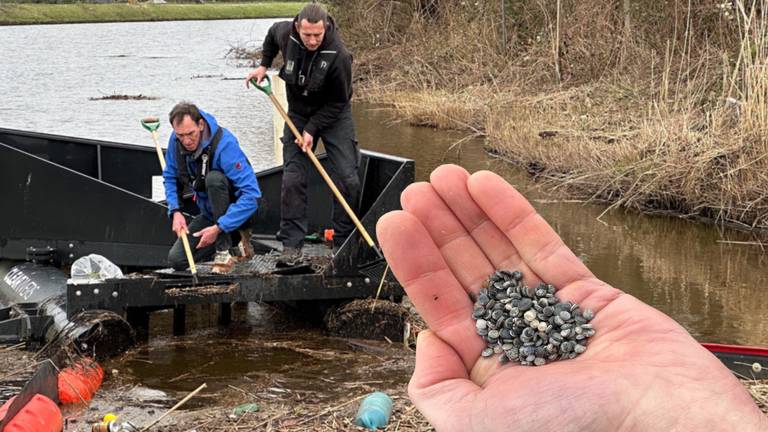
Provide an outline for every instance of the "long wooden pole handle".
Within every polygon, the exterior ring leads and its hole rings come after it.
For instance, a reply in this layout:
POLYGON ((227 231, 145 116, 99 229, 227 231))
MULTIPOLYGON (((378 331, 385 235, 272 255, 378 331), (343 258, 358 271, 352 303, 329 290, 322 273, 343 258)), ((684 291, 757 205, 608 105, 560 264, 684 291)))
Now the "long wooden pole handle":
MULTIPOLYGON (((191 273, 195 276, 197 272, 196 267, 189 243, 188 238, 186 233, 181 233, 179 236, 182 241, 187 259, 189 264, 191 273)), ((153 130, 151 132, 160 164, 163 171, 165 170, 165 159, 163 155, 162 150, 157 137, 157 132, 153 130)))
POLYGON ((338 199, 342 206, 353 221, 360 232, 370 247, 374 247, 375 245, 372 239, 368 233, 354 213, 354 212, 343 197, 324 168, 311 150, 307 151, 307 153, 310 159, 333 192, 337 199, 338 199))
POLYGON ((180 236, 182 241, 187 259, 190 266, 190 271, 194 276, 197 272, 196 267, 193 256, 191 250, 187 235, 188 233, 182 232, 180 236))
POLYGON ((157 137, 157 133, 156 131, 152 131, 151 133, 155 146, 159 161, 160 161, 161 168, 164 172, 165 168, 165 159, 160 145, 157 137))
MULTIPOLYGON (((326 171, 319 162, 310 148, 306 153, 336 197, 370 247, 376 247, 372 239, 342 195, 326 171)), ((279 102, 274 95, 270 93, 269 96, 276 108, 299 142, 302 142, 302 137, 298 130, 279 102)))

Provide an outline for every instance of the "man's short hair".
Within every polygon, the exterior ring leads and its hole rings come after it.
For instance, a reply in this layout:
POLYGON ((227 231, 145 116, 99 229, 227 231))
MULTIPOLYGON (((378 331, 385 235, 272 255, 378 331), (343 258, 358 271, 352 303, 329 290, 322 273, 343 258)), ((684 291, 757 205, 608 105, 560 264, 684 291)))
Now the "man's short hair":
POLYGON ((182 121, 185 116, 189 116, 197 124, 202 118, 200 111, 197 106, 189 102, 180 102, 171 109, 169 116, 169 120, 172 126, 177 122, 182 121))
POLYGON ((328 23, 328 14, 324 7, 317 3, 310 3, 305 5, 298 15, 298 24, 301 24, 302 20, 306 19, 311 25, 318 22, 323 21, 324 24, 328 23))

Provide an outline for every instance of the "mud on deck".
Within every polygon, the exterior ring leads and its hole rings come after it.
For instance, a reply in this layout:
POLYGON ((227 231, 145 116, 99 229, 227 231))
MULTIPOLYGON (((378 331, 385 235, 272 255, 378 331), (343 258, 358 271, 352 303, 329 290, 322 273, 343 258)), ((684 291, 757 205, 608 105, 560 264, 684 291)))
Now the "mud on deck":
MULTIPOLYGON (((301 263, 292 267, 282 268, 277 265, 280 254, 276 242, 261 242, 261 249, 268 246, 269 250, 259 253, 249 260, 236 263, 227 275, 221 275, 212 272, 212 262, 196 263, 199 278, 210 276, 218 278, 229 276, 235 277, 240 276, 265 276, 273 274, 280 275, 313 274, 320 274, 329 269, 332 264, 333 252, 332 248, 325 244, 307 244, 302 248, 303 258, 301 263)), ((168 268, 153 272, 160 277, 171 277, 188 278, 192 276, 189 270, 178 271, 168 268)))

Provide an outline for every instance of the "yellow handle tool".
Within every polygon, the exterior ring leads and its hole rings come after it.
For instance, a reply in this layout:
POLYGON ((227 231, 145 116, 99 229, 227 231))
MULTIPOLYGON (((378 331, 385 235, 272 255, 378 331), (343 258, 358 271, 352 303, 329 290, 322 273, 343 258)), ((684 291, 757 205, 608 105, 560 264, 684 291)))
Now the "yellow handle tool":
MULTIPOLYGON (((163 171, 165 170, 165 159, 157 137, 157 130, 161 124, 157 117, 148 117, 141 120, 142 126, 151 133, 153 139, 160 164, 163 171)), ((193 278, 196 283, 197 280, 197 271, 196 267, 186 232, 182 232, 179 236, 181 238, 193 278)))

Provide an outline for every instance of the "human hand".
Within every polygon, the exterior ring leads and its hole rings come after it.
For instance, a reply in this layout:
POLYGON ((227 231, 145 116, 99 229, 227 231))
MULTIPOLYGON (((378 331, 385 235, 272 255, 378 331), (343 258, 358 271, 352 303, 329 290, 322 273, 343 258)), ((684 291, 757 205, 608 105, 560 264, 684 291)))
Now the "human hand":
POLYGON ((249 89, 251 79, 255 78, 257 83, 260 83, 265 76, 267 72, 267 68, 263 66, 259 66, 259 67, 249 73, 245 80, 246 86, 249 89))
POLYGON ((172 226, 172 230, 179 238, 183 234, 188 233, 188 228, 186 223, 186 219, 180 211, 175 211, 173 214, 172 226))
POLYGON ((415 370, 408 387, 411 400, 438 431, 643 431, 708 430, 723 425, 739 424, 740 430, 766 430, 768 421, 736 378, 677 323, 659 311, 597 279, 573 253, 520 193, 498 176, 487 171, 469 175, 462 167, 447 165, 434 170, 429 182, 410 185, 401 196, 402 210, 382 216, 376 230, 388 262, 430 329, 418 335, 415 370), (589 341, 587 351, 573 360, 559 361, 539 367, 499 364, 498 357, 482 358, 480 354, 485 345, 472 320, 473 301, 468 294, 477 295, 483 281, 497 269, 521 270, 529 287, 543 281, 556 285, 560 301, 571 301, 596 312, 592 323, 597 333, 589 341))
POLYGON ((306 132, 303 132, 301 141, 297 138, 294 142, 301 148, 303 152, 311 151, 313 146, 313 136, 306 132))
POLYGON ((200 241, 197 245, 196 249, 201 249, 214 243, 221 232, 221 229, 215 224, 205 228, 193 234, 194 237, 200 237, 200 241))

